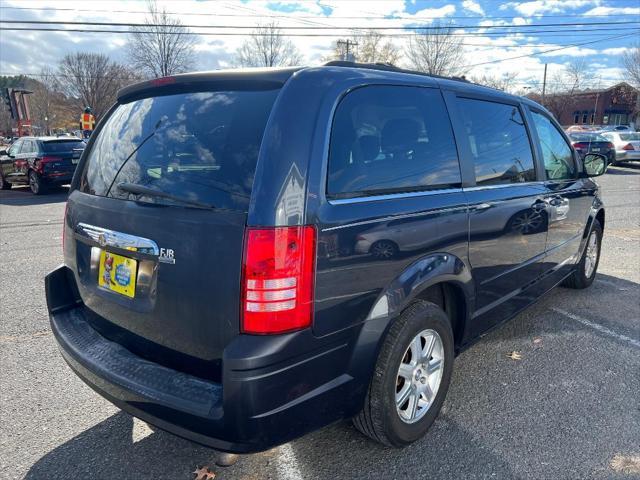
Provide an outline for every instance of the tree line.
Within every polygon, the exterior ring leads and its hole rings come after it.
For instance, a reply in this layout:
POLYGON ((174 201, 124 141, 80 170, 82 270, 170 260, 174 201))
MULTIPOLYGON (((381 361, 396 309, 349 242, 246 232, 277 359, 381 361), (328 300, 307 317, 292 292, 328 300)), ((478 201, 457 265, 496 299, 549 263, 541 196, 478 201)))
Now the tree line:
MULTIPOLYGON (((166 76, 197 70, 197 56, 198 37, 185 27, 180 20, 156 4, 155 0, 149 0, 147 4, 148 12, 143 26, 131 28, 127 37, 126 60, 120 63, 101 53, 79 52, 65 55, 55 67, 45 67, 36 77, 0 77, 0 88, 22 86, 35 92, 30 97, 32 120, 45 134, 56 128, 72 129, 77 125, 80 112, 89 105, 98 120, 103 116, 114 102, 119 89, 133 82, 145 79, 166 76)), ((364 63, 379 63, 405 67, 433 75, 465 77, 473 82, 485 85, 512 93, 527 94, 540 97, 541 82, 536 82, 528 87, 518 80, 518 72, 507 72, 500 75, 470 75, 464 44, 464 36, 456 34, 456 26, 436 22, 432 26, 416 31, 402 47, 375 30, 356 30, 351 37, 336 40, 330 52, 323 60, 349 60, 364 63)), ((297 46, 281 30, 276 21, 258 24, 232 56, 232 67, 279 67, 305 64, 304 56, 297 46)), ((552 74, 547 84, 545 100, 547 107, 554 112, 553 100, 559 92, 575 92, 584 88, 590 78, 588 64, 579 58, 552 74)), ((640 86, 640 43, 623 56, 622 65, 632 83, 640 86)), ((11 123, 7 111, 0 112, 0 130, 6 130, 11 123)))

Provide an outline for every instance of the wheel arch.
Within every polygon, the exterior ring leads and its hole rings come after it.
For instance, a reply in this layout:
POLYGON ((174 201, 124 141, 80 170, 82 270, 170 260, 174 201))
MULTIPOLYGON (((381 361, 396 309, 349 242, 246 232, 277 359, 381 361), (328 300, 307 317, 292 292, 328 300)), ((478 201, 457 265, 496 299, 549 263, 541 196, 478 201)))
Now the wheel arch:
POLYGON ((381 349, 390 328, 408 306, 417 300, 426 300, 438 304, 444 309, 452 323, 456 352, 464 340, 467 321, 474 305, 474 285, 470 270, 466 264, 457 256, 447 253, 434 253, 417 260, 406 268, 382 291, 358 333, 347 372, 355 379, 357 387, 354 391, 354 395, 358 400, 353 403, 359 408, 363 401, 381 349))

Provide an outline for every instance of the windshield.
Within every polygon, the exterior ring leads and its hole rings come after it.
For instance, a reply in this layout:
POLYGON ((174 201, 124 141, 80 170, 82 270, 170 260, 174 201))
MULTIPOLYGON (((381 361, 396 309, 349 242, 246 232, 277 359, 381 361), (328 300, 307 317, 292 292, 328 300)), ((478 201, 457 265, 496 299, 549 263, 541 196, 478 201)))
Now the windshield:
POLYGON ((636 133, 623 133, 619 134, 621 140, 624 141, 639 141, 640 139, 640 132, 636 133))
POLYGON ((608 140, 600 134, 571 134, 570 137, 572 140, 584 142, 607 142, 608 140))
POLYGON ((75 149, 84 149, 86 145, 85 143, 79 140, 77 141, 61 140, 63 141, 51 141, 43 142, 43 148, 44 152, 50 153, 69 152, 75 149))
POLYGON ((260 146, 266 123, 279 90, 262 91, 226 91, 185 93, 140 99, 118 106, 98 133, 87 160, 87 165, 81 178, 80 189, 89 194, 164 204, 176 204, 178 199, 230 209, 247 210, 260 146), (164 192, 166 196, 146 195, 117 187, 123 183, 140 185, 164 192))

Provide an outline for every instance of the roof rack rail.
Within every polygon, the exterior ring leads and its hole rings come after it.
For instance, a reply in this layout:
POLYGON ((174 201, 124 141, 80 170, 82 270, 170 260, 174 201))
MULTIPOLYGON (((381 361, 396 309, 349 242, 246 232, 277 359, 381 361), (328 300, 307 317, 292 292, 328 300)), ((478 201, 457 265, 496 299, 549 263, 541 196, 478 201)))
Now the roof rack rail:
POLYGON ((390 63, 362 63, 336 60, 336 61, 325 62, 322 66, 335 66, 342 67, 361 68, 368 69, 412 74, 431 77, 470 83, 464 76, 460 77, 454 76, 450 77, 433 74, 429 74, 424 72, 413 70, 400 68, 390 63))

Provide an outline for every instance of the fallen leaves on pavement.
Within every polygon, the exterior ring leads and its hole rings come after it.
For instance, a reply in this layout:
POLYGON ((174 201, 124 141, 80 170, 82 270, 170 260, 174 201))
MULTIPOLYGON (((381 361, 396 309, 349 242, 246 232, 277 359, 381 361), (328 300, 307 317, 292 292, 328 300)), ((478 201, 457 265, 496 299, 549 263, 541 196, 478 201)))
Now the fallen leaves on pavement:
POLYGON ((627 456, 619 454, 616 454, 610 463, 611 468, 615 471, 620 473, 629 474, 640 474, 640 456, 627 456))
POLYGON ((522 356, 520 352, 516 351, 512 351, 506 355, 507 357, 513 360, 521 360, 522 358, 522 356))
POLYGON ((211 471, 209 467, 205 466, 196 469, 193 473, 196 475, 195 480, 211 480, 215 479, 215 473, 211 471))

